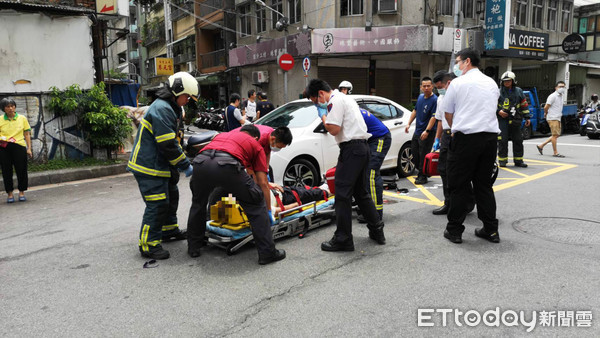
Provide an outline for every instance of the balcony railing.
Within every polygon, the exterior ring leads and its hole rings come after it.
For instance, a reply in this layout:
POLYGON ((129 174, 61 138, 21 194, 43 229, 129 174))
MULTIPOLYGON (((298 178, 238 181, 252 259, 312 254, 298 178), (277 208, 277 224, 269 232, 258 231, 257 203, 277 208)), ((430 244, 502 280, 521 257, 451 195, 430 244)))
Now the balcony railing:
POLYGON ((225 50, 223 49, 201 55, 202 68, 208 68, 220 66, 225 66, 227 65, 226 58, 227 54, 225 50))
POLYGON ((194 3, 193 1, 189 1, 184 3, 176 4, 179 8, 172 6, 171 19, 171 21, 176 21, 184 17, 192 15, 188 13, 194 13, 194 3))
POLYGON ((180 64, 185 63, 191 61, 195 61, 195 55, 193 54, 179 54, 174 57, 174 64, 180 64))
POLYGON ((164 25, 158 25, 160 26, 154 29, 149 29, 147 34, 145 37, 144 46, 148 46, 161 41, 165 41, 165 30, 164 25))

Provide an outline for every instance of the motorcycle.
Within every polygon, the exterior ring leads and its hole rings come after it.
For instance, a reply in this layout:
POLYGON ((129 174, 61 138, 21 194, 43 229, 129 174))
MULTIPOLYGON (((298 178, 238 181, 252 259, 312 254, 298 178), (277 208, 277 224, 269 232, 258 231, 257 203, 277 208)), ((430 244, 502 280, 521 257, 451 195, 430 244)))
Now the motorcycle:
POLYGON ((590 115, 596 112, 596 110, 590 107, 585 107, 587 108, 582 108, 580 111, 580 126, 579 133, 582 137, 587 135, 587 131, 586 126, 590 115))
POLYGON ((192 123, 197 127, 201 129, 206 129, 210 130, 223 131, 224 129, 224 108, 217 109, 211 108, 206 111, 199 113, 197 119, 192 123))

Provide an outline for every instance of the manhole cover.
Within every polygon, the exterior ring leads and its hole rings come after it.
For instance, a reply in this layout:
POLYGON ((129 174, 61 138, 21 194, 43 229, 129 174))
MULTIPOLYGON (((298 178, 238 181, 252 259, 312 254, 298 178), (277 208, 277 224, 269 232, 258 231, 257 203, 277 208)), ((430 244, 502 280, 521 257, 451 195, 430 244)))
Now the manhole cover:
POLYGON ((596 245, 600 244, 600 222, 573 218, 564 218, 542 217, 540 218, 528 218, 519 220, 513 223, 513 228, 520 232, 528 234, 551 241, 562 243, 581 245, 596 245))

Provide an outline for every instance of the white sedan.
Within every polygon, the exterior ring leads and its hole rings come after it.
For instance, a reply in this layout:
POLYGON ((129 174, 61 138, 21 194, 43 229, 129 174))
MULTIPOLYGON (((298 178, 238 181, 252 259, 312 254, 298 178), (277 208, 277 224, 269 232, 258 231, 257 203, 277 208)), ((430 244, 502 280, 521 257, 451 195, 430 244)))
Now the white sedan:
MULTIPOLYGON (((327 133, 318 115, 316 106, 309 99, 303 99, 290 102, 274 110, 266 116, 257 120, 256 124, 266 125, 275 128, 283 126, 289 127, 293 135, 292 144, 278 152, 272 152, 270 161, 271 173, 274 182, 286 186, 316 186, 320 185, 326 171, 336 165, 339 152, 339 148, 333 136, 327 133)), ((360 107, 367 110, 384 122, 391 132, 392 138, 392 144, 381 169, 389 169, 396 168, 397 174, 401 177, 409 176, 414 169, 410 144, 414 128, 413 125, 409 133, 405 133, 405 128, 408 122, 411 112, 397 103, 382 97, 362 95, 348 95, 356 100, 360 107)))

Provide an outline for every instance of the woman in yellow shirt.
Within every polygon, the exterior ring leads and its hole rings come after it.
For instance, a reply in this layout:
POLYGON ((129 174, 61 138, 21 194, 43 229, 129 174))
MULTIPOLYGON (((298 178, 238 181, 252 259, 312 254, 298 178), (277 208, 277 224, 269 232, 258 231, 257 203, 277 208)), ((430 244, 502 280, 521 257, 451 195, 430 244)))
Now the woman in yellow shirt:
POLYGON ((24 193, 28 187, 27 162, 27 157, 32 158, 31 141, 31 129, 26 117, 16 113, 16 104, 14 100, 5 98, 0 101, 0 109, 4 114, 0 119, 0 162, 5 189, 8 195, 7 203, 12 203, 15 201, 13 193, 13 166, 17 175, 19 194, 19 201, 23 202, 26 201, 24 193))

